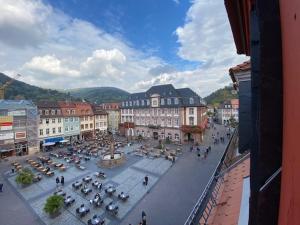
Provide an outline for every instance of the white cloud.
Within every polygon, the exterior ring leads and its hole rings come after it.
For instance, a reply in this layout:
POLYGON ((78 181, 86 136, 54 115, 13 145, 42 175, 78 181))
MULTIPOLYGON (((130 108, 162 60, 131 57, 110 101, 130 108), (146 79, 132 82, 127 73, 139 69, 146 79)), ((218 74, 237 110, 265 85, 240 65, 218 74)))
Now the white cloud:
POLYGON ((75 78, 79 76, 79 71, 74 70, 67 67, 68 66, 63 65, 62 61, 60 60, 54 56, 48 55, 46 55, 42 57, 37 56, 33 58, 32 59, 32 60, 24 65, 24 68, 39 72, 44 72, 51 75, 66 76, 75 77, 75 78))
POLYGON ((0 0, 0 40, 3 42, 12 46, 21 47, 29 46, 33 45, 37 45, 42 42, 45 38, 47 34, 47 28, 43 26, 48 16, 51 12, 51 8, 46 6, 39 1, 8 0, 0 0))
POLYGON ((236 57, 233 41, 223 2, 218 0, 197 0, 193 2, 191 7, 187 13, 186 20, 182 26, 177 28, 176 33, 180 46, 178 50, 178 56, 186 60, 202 62, 201 66, 195 70, 183 71, 177 71, 165 61, 155 56, 149 51, 144 52, 133 48, 131 44, 119 34, 115 35, 110 34, 90 23, 79 19, 73 18, 45 4, 40 0, 0 0, 0 71, 14 71, 22 74, 21 80, 31 84, 49 88, 56 88, 60 89, 96 86, 115 86, 132 92, 143 91, 153 85, 157 84, 172 83, 177 87, 183 87, 188 86, 192 88, 203 96, 218 88, 222 87, 229 82, 228 68, 243 61, 243 57, 236 57))

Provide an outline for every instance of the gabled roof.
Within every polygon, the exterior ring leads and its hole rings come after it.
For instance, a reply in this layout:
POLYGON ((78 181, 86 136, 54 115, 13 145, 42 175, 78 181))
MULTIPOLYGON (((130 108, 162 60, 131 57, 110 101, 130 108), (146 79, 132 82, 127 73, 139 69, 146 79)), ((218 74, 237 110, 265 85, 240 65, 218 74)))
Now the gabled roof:
POLYGON ((23 108, 36 107, 36 106, 32 101, 26 100, 0 100, 0 109, 19 109, 23 108))
POLYGON ((57 101, 41 101, 37 103, 37 107, 40 108, 60 108, 60 107, 57 101))
POLYGON ((153 86, 145 92, 150 96, 154 94, 159 94, 161 96, 168 97, 166 96, 172 97, 176 97, 178 96, 178 92, 177 94, 176 90, 172 84, 168 84, 164 85, 159 85, 153 86))

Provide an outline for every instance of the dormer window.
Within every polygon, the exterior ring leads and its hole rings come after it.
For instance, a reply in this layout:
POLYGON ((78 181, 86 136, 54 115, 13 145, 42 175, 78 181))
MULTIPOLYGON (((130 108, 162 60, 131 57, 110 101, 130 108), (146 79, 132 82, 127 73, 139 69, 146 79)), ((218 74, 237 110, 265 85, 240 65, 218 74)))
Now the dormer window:
POLYGON ((164 105, 165 103, 164 98, 161 98, 161 105, 164 105))
POLYGON ((189 100, 189 104, 194 104, 194 98, 190 98, 189 100))
POLYGON ((167 100, 167 104, 170 105, 171 105, 171 99, 169 97, 167 100))
POLYGON ((129 105, 132 106, 132 101, 131 102, 130 100, 129 105))
POLYGON ((179 104, 178 98, 174 98, 174 104, 179 104))
POLYGON ((150 102, 147 98, 147 105, 150 105, 150 102))

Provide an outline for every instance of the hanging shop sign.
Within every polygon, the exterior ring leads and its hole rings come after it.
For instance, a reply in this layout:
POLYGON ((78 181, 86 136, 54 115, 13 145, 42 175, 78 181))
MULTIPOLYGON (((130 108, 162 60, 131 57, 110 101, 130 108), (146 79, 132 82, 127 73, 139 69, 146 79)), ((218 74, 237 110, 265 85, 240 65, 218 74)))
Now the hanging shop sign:
POLYGON ((3 140, 14 139, 14 133, 12 132, 8 132, 6 133, 0 133, 0 140, 3 140))
POLYGON ((8 114, 10 116, 26 116, 26 110, 15 110, 13 111, 9 111, 8 114))
POLYGON ((12 130, 13 121, 13 117, 11 116, 0 116, 0 130, 3 131, 8 130, 12 130))
POLYGON ((25 139, 26 137, 26 131, 17 131, 19 132, 15 132, 15 139, 25 139))

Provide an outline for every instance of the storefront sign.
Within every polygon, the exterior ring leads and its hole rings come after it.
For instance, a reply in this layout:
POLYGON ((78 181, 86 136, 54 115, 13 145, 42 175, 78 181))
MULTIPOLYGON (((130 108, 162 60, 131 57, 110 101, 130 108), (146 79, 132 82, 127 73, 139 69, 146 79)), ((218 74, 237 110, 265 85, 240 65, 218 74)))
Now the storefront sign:
POLYGON ((3 140, 14 139, 14 133, 12 132, 8 132, 10 133, 0 133, 0 140, 3 140))
POLYGON ((15 139, 22 139, 26 138, 26 131, 21 131, 23 132, 15 132, 15 139))
POLYGON ((10 116, 26 116, 26 110, 15 110, 13 111, 9 111, 8 114, 10 116))
POLYGON ((14 140, 12 139, 10 140, 4 140, 4 144, 14 144, 14 140))
POLYGON ((13 117, 11 116, 0 116, 0 130, 4 131, 7 130, 12 130, 13 121, 13 117))

